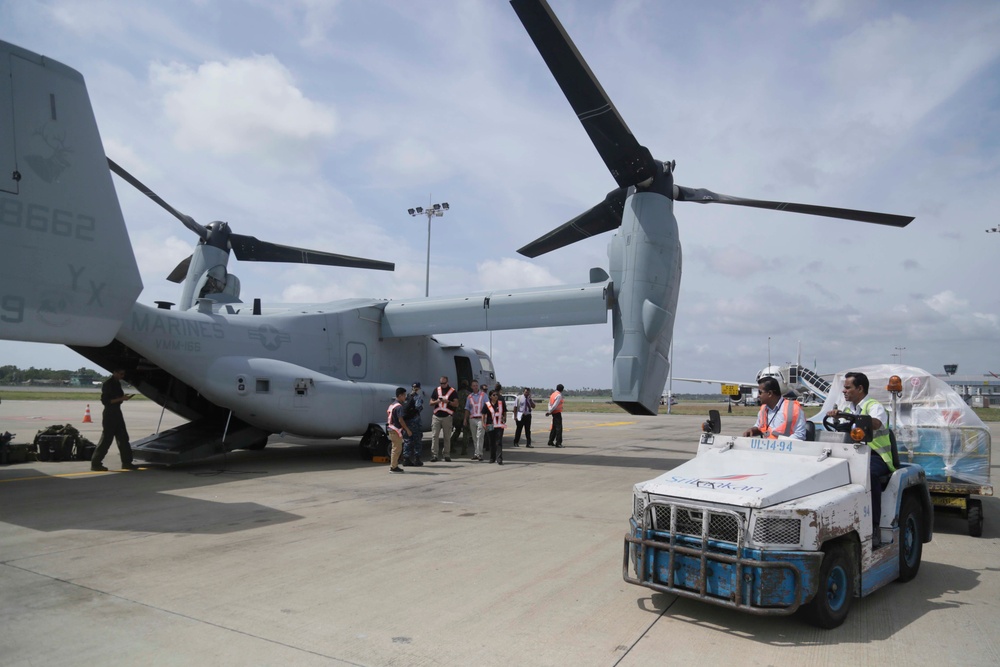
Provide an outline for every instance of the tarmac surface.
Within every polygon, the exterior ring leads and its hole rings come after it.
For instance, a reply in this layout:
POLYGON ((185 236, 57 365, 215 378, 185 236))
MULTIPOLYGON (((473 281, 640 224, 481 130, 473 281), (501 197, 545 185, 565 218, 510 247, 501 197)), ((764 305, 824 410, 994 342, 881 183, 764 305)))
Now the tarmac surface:
MULTIPOLYGON (((984 537, 970 538, 960 517, 937 511, 935 539, 925 547, 918 577, 856 600, 846 624, 834 630, 817 630, 795 617, 760 618, 626 584, 621 577, 623 542, 632 501, 632 486, 689 460, 695 451, 701 418, 675 415, 652 417, 567 413, 564 449, 545 447, 547 419, 537 419, 535 449, 505 447, 504 467, 458 458, 393 475, 386 465, 358 460, 356 440, 307 444, 274 438, 262 452, 240 451, 197 465, 92 474, 87 462, 32 462, 0 467, 0 664, 194 665, 549 665, 646 667, 653 664, 824 665, 1000 665, 1000 498, 985 498, 984 537)), ((0 429, 17 433, 16 443, 30 441, 37 430, 54 423, 71 423, 96 443, 100 433, 100 406, 92 407, 95 424, 82 424, 83 401, 4 401, 0 406, 0 429)), ((157 429, 159 407, 137 400, 123 406, 130 432, 135 440, 157 429)), ((723 433, 742 431, 752 420, 723 416, 723 433)), ((1000 430, 993 424, 995 472, 1000 430)), ((168 413, 160 429, 181 423, 168 413)), ((115 446, 104 463, 119 465, 115 446)))

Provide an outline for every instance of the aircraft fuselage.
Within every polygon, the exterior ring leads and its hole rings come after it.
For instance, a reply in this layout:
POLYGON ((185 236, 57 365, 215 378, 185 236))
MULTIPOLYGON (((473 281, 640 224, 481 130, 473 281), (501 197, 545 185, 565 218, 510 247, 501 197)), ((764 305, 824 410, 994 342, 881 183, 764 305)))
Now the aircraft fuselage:
POLYGON ((489 382, 494 376, 487 355, 468 348, 441 344, 428 335, 381 339, 381 320, 386 301, 355 299, 255 316, 247 304, 226 305, 213 312, 168 310, 136 304, 115 339, 142 358, 136 372, 152 365, 167 372, 173 379, 197 390, 199 395, 249 424, 265 430, 317 437, 336 437, 362 434, 371 423, 382 423, 397 386, 408 387, 416 379, 433 388, 439 375, 447 375, 456 386, 461 379, 489 382))

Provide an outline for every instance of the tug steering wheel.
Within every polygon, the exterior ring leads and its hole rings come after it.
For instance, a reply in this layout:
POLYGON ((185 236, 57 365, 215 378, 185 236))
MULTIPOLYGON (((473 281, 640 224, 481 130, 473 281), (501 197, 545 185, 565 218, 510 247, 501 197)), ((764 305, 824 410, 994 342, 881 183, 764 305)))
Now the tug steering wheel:
POLYGON ((823 426, 828 431, 834 431, 844 433, 849 433, 854 423, 854 419, 855 415, 845 414, 839 414, 835 416, 826 415, 823 420, 823 426))
POLYGON ((859 441, 863 438, 864 441, 871 441, 874 435, 872 425, 872 419, 870 415, 840 413, 834 416, 828 415, 824 417, 823 422, 824 427, 829 431, 833 431, 850 434, 855 441, 859 441), (859 429, 864 433, 856 436, 853 433, 855 429, 859 429))

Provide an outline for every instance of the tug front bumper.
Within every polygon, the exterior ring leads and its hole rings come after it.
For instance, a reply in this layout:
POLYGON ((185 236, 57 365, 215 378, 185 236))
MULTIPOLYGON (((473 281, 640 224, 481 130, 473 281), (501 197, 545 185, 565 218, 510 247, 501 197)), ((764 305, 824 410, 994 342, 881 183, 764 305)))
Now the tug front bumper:
POLYGON ((623 562, 623 579, 629 583, 758 615, 786 615, 794 612, 815 594, 823 553, 817 552, 763 550, 743 546, 744 531, 740 530, 735 542, 714 540, 709 534, 707 519, 701 537, 651 528, 653 523, 649 514, 655 503, 645 508, 642 526, 630 518, 631 532, 625 536, 623 562))

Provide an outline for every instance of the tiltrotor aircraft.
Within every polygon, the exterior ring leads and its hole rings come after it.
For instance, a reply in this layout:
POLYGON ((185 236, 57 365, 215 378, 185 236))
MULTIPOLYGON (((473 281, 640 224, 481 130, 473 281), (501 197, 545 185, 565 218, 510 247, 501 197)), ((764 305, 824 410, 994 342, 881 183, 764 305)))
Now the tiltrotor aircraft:
POLYGON ((272 432, 324 438, 362 435, 362 449, 381 441, 386 408, 397 385, 407 385, 415 378, 494 379, 490 358, 478 350, 438 343, 433 334, 606 323, 610 311, 613 324, 612 392, 614 401, 632 414, 655 414, 668 372, 668 355, 681 275, 681 252, 673 209, 675 201, 730 204, 826 216, 903 227, 913 218, 845 209, 738 198, 673 184, 674 162, 657 160, 637 141, 544 0, 512 0, 516 12, 618 185, 601 203, 518 251, 531 258, 596 234, 617 229, 609 244, 609 270, 591 269, 588 283, 407 300, 354 299, 294 308, 241 302, 238 280, 226 269, 229 253, 250 261, 297 261, 391 270, 387 263, 287 247, 236 234, 222 221, 203 226, 166 203, 106 157, 83 78, 73 68, 0 41, 0 235, 6 255, 0 265, 0 338, 65 344, 107 370, 124 364, 128 381, 149 398, 191 422, 137 444, 137 458, 165 462, 190 460, 234 448, 262 448, 272 432), (170 274, 174 281, 184 276, 180 304, 137 304, 142 285, 111 176, 112 170, 163 206, 200 237, 192 256, 170 274))

